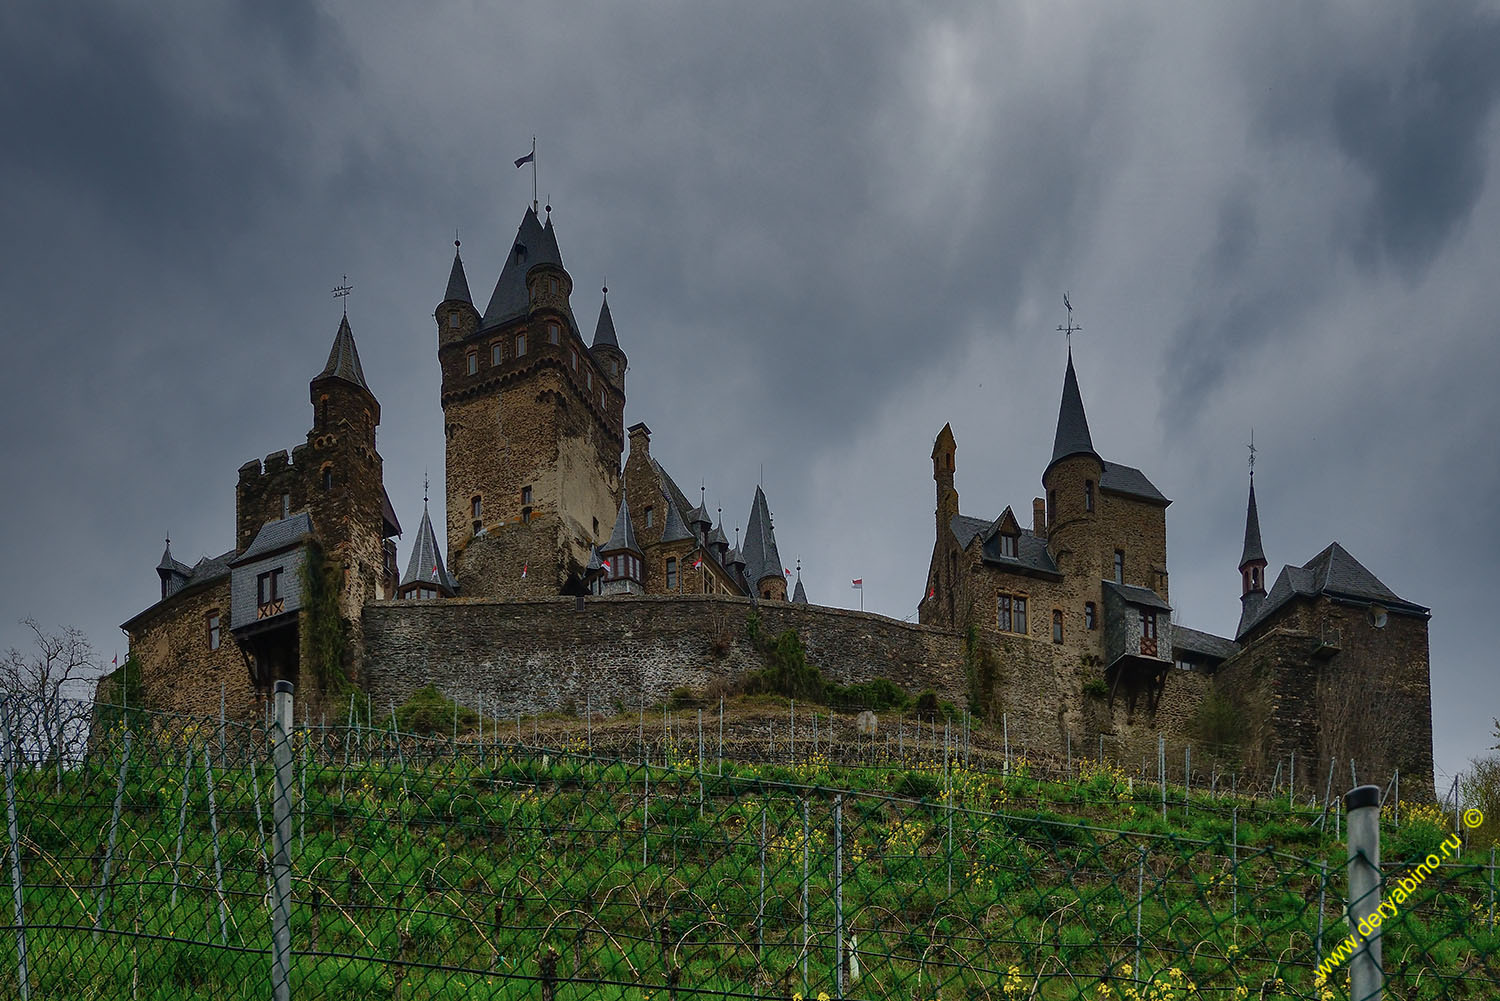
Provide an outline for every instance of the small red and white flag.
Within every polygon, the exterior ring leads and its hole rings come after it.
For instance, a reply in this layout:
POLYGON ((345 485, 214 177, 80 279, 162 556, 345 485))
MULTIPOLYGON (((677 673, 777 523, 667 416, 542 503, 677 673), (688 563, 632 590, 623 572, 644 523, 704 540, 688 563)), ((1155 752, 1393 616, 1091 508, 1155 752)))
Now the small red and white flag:
POLYGON ((784 574, 789 577, 792 575, 792 570, 784 568, 784 574))
POLYGON ((854 579, 852 582, 852 588, 855 589, 862 590, 863 588, 862 578, 860 579, 854 579))
POLYGON ((696 569, 701 568, 703 561, 701 557, 698 557, 693 564, 693 568, 696 569))
POLYGON ((521 575, 521 579, 526 579, 528 575, 529 567, 529 563, 525 563, 527 564, 523 564, 523 569, 521 575))
POLYGON ((610 561, 601 559, 601 566, 603 570, 607 571, 611 571, 611 566, 610 561))
POLYGON ((113 656, 112 665, 118 668, 118 656, 117 651, 113 656))
POLYGON ((931 598, 935 597, 935 587, 929 589, 928 597, 931 598))

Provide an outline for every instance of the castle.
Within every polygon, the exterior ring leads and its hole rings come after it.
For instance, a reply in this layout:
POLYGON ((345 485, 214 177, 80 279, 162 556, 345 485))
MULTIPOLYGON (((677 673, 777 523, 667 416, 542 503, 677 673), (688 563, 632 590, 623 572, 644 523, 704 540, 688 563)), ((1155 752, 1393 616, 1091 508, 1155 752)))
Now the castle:
POLYGON ((650 428, 624 425, 627 365, 605 292, 590 343, 572 313, 573 280, 563 263, 548 207, 545 220, 529 206, 482 314, 472 299, 458 241, 443 298, 434 311, 445 438, 446 526, 440 541, 425 506, 403 575, 396 572, 400 525, 386 492, 376 438, 381 406, 365 379, 346 314, 325 363, 309 384, 314 423, 304 443, 239 468, 234 547, 188 567, 166 549, 158 566, 160 600, 124 623, 148 703, 169 709, 245 711, 285 677, 307 697, 351 683, 393 700, 426 683, 507 711, 630 704, 759 666, 736 626, 753 609, 771 629, 796 628, 826 674, 848 682, 882 677, 1006 713, 1012 739, 1043 749, 1107 734, 1121 747, 1154 745, 1157 733, 1236 742, 1252 770, 1297 754, 1307 770, 1356 757, 1368 775, 1406 774, 1409 789, 1432 789, 1432 751, 1426 608, 1401 599, 1335 542, 1301 566, 1285 566, 1269 589, 1252 478, 1239 572, 1242 614, 1233 640, 1173 622, 1167 559, 1166 498, 1140 469, 1106 460, 1095 451, 1070 350, 1051 457, 1027 528, 1008 506, 992 519, 959 513, 954 431, 945 425, 932 447, 936 535, 917 624, 809 604, 798 573, 791 599, 766 495, 756 487, 741 540, 730 545, 721 514, 691 500, 650 451, 650 428), (1206 701, 1228 707, 1236 733, 1204 735, 1206 701))

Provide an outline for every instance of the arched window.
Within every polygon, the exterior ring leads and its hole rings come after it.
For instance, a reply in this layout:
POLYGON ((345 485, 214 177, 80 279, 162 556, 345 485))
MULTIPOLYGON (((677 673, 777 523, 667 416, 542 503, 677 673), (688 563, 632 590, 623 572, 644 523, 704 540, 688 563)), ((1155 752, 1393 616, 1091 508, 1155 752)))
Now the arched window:
POLYGON ((468 375, 473 375, 477 373, 478 367, 477 359, 478 355, 476 351, 469 351, 466 356, 466 371, 468 375))
POLYGON ((325 491, 330 491, 333 483, 333 475, 331 465, 325 465, 322 469, 322 489, 325 491))
POLYGON ((1061 644, 1063 641, 1063 617, 1060 609, 1054 609, 1052 612, 1052 639, 1054 644, 1061 644))
POLYGON ((490 364, 493 366, 498 366, 502 364, 503 358, 503 345, 499 342, 494 342, 491 346, 491 360, 490 364))

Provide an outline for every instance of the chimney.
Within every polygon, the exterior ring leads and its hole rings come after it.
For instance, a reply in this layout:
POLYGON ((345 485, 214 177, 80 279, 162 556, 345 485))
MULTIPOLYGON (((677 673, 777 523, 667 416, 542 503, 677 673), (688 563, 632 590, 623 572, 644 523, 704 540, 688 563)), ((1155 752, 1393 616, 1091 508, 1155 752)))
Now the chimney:
POLYGON ((638 450, 643 458, 649 458, 649 447, 650 429, 643 421, 633 425, 627 429, 630 451, 633 456, 638 450))
POLYGON ((1041 498, 1033 498, 1033 532, 1038 537, 1046 538, 1046 510, 1045 501, 1041 498))

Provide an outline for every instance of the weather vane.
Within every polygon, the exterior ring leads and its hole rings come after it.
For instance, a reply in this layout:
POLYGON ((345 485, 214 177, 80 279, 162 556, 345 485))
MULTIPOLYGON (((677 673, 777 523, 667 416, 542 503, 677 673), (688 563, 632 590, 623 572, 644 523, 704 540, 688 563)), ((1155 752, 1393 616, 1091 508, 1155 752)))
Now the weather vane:
POLYGON ((1249 474, 1253 480, 1255 457, 1257 449, 1253 441, 1253 427, 1251 428, 1250 442, 1248 445, 1249 457, 1248 461, 1249 467, 1249 474))
POLYGON ((1071 333, 1082 330, 1081 325, 1075 325, 1073 321, 1073 309, 1067 291, 1063 295, 1063 302, 1067 312, 1068 316, 1066 325, 1059 325, 1056 329, 1060 332, 1064 332, 1067 340, 1068 349, 1070 354, 1071 348, 1071 333))
POLYGON ((352 290, 352 286, 348 282, 348 276, 346 274, 342 276, 342 283, 332 290, 333 297, 343 300, 343 313, 347 317, 347 298, 352 290))

